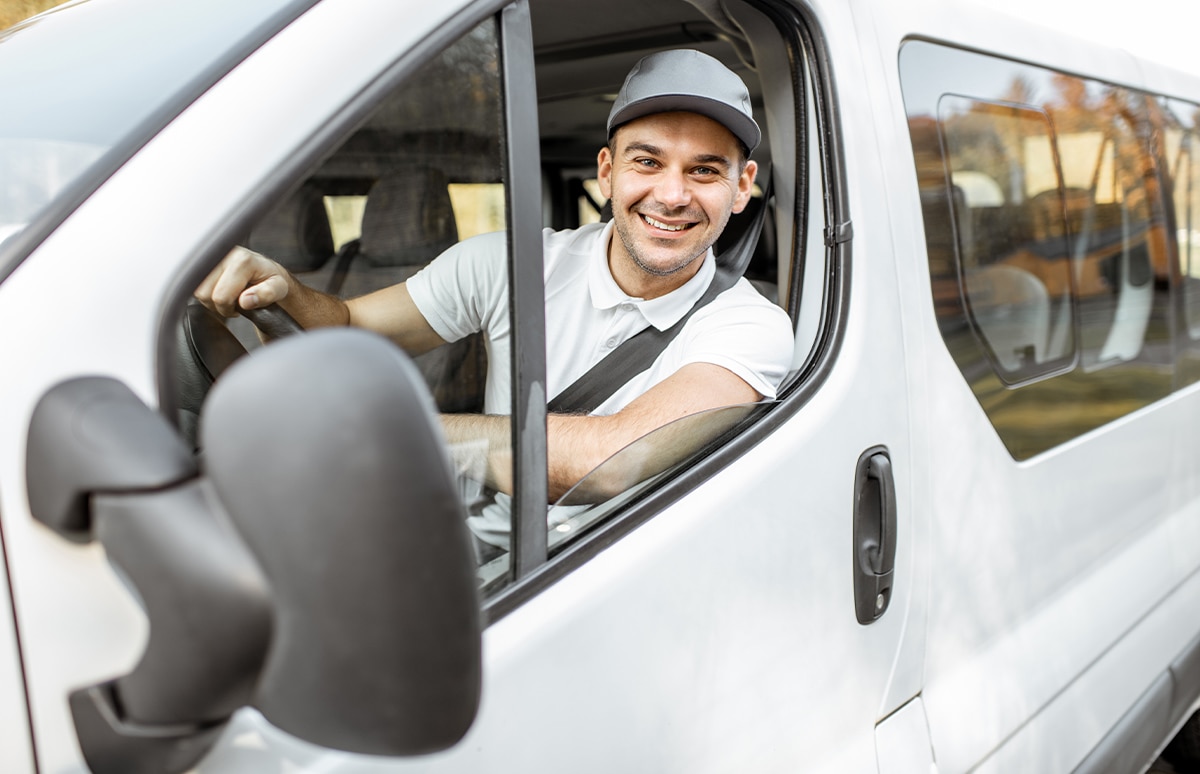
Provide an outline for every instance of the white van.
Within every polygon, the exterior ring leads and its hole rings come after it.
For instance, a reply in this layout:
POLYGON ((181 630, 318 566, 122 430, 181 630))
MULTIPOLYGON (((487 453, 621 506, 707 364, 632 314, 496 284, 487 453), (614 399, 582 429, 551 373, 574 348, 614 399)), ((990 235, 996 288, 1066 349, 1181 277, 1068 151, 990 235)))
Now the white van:
POLYGON ((1179 771, 1200 761, 1192 716, 1200 696, 1200 79, 977 6, 939 0, 400 0, 83 0, 0 34, 0 591, 0 769, 7 773, 128 772, 1013 772, 1142 772, 1182 728, 1168 755, 1179 771), (697 48, 724 61, 747 81, 765 138, 755 155, 771 184, 729 234, 762 230, 746 275, 795 322, 796 357, 779 399, 683 419, 621 452, 646 464, 617 484, 597 472, 547 512, 542 227, 572 228, 604 217, 593 179, 608 109, 626 71, 641 55, 670 48, 697 48), (312 331, 261 346, 253 330, 221 324, 189 301, 199 281, 237 243, 275 257, 312 285, 348 296, 405 279, 451 243, 497 229, 508 232, 513 362, 493 365, 476 341, 414 360, 361 330, 312 331), (484 372, 510 365, 514 496, 510 550, 476 557, 464 521, 474 492, 435 424, 437 412, 476 412, 484 372))

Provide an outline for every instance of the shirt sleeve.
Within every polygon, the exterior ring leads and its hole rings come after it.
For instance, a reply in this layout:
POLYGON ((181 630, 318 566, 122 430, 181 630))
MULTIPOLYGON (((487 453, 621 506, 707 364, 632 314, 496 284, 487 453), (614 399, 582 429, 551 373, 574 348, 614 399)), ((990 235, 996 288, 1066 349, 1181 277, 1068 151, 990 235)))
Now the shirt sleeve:
POLYGON ((792 366, 795 345, 790 318, 781 308, 769 302, 744 280, 703 309, 698 310, 681 336, 686 336, 680 365, 699 362, 714 364, 725 368, 744 380, 765 398, 775 398, 780 384, 792 366))
POLYGON ((417 308, 437 334, 448 342, 457 341, 474 332, 489 331, 498 325, 508 325, 507 240, 503 231, 474 237, 452 246, 407 281, 407 288, 417 308))

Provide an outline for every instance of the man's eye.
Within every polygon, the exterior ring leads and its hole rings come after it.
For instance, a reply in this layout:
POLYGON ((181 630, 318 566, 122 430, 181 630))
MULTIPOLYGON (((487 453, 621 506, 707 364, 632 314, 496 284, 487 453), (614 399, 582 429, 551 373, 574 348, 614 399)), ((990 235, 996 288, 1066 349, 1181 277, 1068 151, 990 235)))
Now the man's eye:
POLYGON ((656 166, 656 162, 652 159, 645 158, 635 159, 635 164, 645 167, 652 168, 656 166))

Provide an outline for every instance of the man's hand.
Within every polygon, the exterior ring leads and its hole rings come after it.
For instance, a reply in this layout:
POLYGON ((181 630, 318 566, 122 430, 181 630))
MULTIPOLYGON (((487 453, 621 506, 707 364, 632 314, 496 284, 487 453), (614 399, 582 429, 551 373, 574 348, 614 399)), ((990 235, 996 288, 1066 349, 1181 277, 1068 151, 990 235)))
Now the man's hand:
POLYGON ((240 309, 256 309, 282 302, 289 294, 289 274, 280 265, 260 254, 239 246, 232 249, 196 289, 194 294, 201 304, 225 317, 236 317, 240 309))
POLYGON ((231 250, 195 290, 194 294, 201 304, 225 317, 236 317, 240 311, 261 308, 277 304, 290 314, 304 328, 344 325, 350 322, 350 315, 345 303, 335 297, 318 292, 302 284, 278 263, 254 251, 239 246, 231 250))

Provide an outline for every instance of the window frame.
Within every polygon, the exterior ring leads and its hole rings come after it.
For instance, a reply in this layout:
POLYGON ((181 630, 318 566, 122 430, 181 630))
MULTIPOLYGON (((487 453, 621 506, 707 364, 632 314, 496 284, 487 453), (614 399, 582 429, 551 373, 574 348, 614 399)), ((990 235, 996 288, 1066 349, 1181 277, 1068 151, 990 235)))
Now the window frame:
POLYGON ((805 406, 831 372, 847 324, 852 238, 838 100, 824 35, 812 9, 795 7, 782 0, 745 0, 768 18, 790 56, 797 142, 787 161, 797 182, 795 201, 775 204, 791 207, 794 224, 789 252, 791 257, 789 311, 800 308, 807 258, 820 259, 820 296, 802 302, 820 305, 818 328, 806 358, 786 379, 777 401, 756 411, 725 440, 712 446, 554 555, 549 557, 545 514, 546 486, 544 281, 541 254, 541 165, 535 91, 514 88, 520 83, 535 83, 528 0, 476 0, 457 12, 420 43, 403 52, 371 84, 352 98, 257 186, 256 197, 194 249, 160 308, 155 374, 162 414, 174 417, 174 326, 180 309, 216 259, 321 162, 389 94, 420 67, 488 17, 495 16, 499 32, 504 113, 505 181, 509 187, 510 297, 512 319, 514 479, 519 499, 514 498, 513 549, 509 583, 480 601, 485 626, 499 620, 637 528, 750 450, 805 406), (805 255, 810 239, 810 198, 821 188, 823 256, 805 255), (819 131, 807 131, 813 121, 819 131))
POLYGON ((528 576, 547 561, 548 541, 546 506, 548 495, 546 420, 546 383, 544 263, 543 258, 539 132, 535 90, 521 86, 535 83, 532 32, 528 0, 518 0, 500 13, 500 47, 504 113, 504 133, 509 191, 507 212, 508 222, 513 395, 511 434, 514 486, 510 572, 512 582, 528 576))
MULTIPOLYGON (((795 226, 789 251, 792 257, 787 308, 794 321, 802 300, 809 230, 811 187, 821 185, 824 220, 824 280, 821 299, 803 299, 804 303, 820 303, 821 313, 814 342, 803 364, 789 374, 780 390, 779 400, 756 410, 731 432, 708 447, 691 462, 668 473, 660 483, 634 495, 622 507, 525 574, 484 601, 485 623, 495 622, 581 566, 726 467, 780 427, 812 398, 832 369, 845 329, 848 313, 853 230, 851 226, 838 102, 829 53, 819 24, 809 8, 798 8, 780 0, 746 0, 747 4, 768 16, 790 54, 797 144, 790 159, 798 193, 792 203, 795 226), (822 162, 819 172, 810 168, 809 153, 814 140, 822 162), (812 138, 808 131, 810 110, 819 129, 812 138)), ((540 514, 540 529, 545 529, 544 505, 540 514)))

